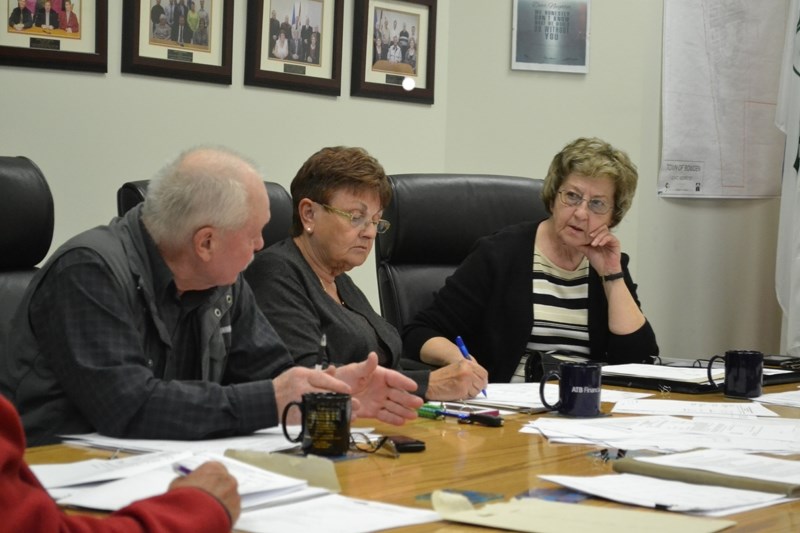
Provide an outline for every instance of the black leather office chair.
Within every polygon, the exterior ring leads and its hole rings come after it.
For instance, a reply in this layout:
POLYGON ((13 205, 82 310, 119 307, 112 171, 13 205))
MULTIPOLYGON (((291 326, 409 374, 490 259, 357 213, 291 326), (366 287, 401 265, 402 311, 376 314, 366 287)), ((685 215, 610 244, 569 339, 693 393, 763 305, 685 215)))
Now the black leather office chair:
POLYGON ((38 166, 26 157, 10 157, 0 156, 0 359, 6 354, 10 322, 31 279, 37 270, 36 266, 43 260, 51 247, 54 225, 54 207, 52 195, 46 180, 38 166))
POLYGON ((388 232, 377 236, 376 257, 379 297, 382 315, 400 331, 420 310, 431 302, 433 295, 467 255, 471 247, 478 238, 493 233, 506 226, 523 221, 544 219, 548 216, 540 197, 543 181, 521 177, 493 175, 429 174, 403 174, 389 177, 394 192, 392 200, 382 216, 393 224, 388 232))
MULTIPOLYGON (((270 202, 271 219, 262 232, 265 248, 289 236, 292 214, 292 202, 291 197, 284 187, 277 183, 271 182, 265 182, 270 202)), ((117 191, 117 204, 119 217, 124 214, 133 207, 145 199, 149 180, 125 182, 117 191)))

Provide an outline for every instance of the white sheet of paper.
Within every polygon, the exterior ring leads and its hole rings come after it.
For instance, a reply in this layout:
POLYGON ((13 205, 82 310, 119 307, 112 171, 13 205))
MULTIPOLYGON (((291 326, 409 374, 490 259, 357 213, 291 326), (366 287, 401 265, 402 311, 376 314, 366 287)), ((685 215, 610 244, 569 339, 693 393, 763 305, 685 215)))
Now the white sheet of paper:
POLYGON ((800 407, 800 390, 795 391, 789 391, 778 393, 774 393, 764 394, 752 400, 754 401, 765 404, 781 405, 795 407, 800 407))
POLYGON ((690 452, 651 457, 641 457, 637 460, 663 465, 703 470, 723 474, 785 483, 800 484, 800 461, 775 458, 724 450, 717 450, 703 449, 690 452))
POLYGON ((571 532, 616 533, 620 532, 622 523, 625 531, 645 531, 649 533, 708 533, 721 531, 736 524, 729 520, 713 520, 674 514, 657 513, 628 509, 619 509, 586 505, 578 505, 525 498, 496 503, 490 503, 478 509, 462 509, 436 508, 447 520, 497 529, 534 533, 556 533, 571 532))
POLYGON ((539 475, 542 479, 580 491, 622 503, 681 512, 699 512, 727 510, 731 513, 738 512, 738 507, 769 502, 778 503, 789 500, 782 495, 777 494, 706 485, 701 485, 661 479, 631 474, 610 474, 597 476, 579 476, 539 475))
POLYGON ((310 531, 317 533, 365 533, 437 521, 441 519, 438 513, 432 511, 351 498, 339 495, 332 494, 322 497, 273 508, 254 510, 242 513, 234 529, 254 533, 271 533, 277 531, 284 533, 306 533, 310 531))
POLYGON ((128 477, 163 466, 170 466, 174 463, 191 456, 191 452, 163 452, 133 456, 121 459, 109 460, 93 459, 65 464, 53 464, 31 465, 31 469, 45 488, 49 489, 107 481, 128 477))
POLYGON ((768 417, 778 417, 779 415, 760 404, 749 402, 734 403, 716 402, 701 402, 677 400, 655 399, 628 399, 617 402, 612 410, 612 413, 645 414, 650 415, 710 416, 751 417, 755 416, 768 417))

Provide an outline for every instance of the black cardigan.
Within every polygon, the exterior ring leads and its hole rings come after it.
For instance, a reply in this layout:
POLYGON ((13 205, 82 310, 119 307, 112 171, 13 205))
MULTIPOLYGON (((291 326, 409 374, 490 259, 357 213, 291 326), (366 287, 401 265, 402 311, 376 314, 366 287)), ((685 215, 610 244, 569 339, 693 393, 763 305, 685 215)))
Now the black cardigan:
MULTIPOLYGON (((458 335, 462 336, 471 353, 488 372, 490 382, 510 382, 528 343, 533 322, 532 279, 533 250, 538 222, 527 222, 508 227, 492 235, 478 240, 467 257, 434 297, 434 301, 403 329, 404 352, 407 357, 419 360, 421 347, 430 338, 442 336, 452 340, 458 335)), ((627 335, 614 335, 608 329, 608 306, 600 277, 596 271, 589 267, 588 320, 591 359, 613 364, 651 361, 650 357, 659 353, 653 329, 647 320, 639 330, 627 335)), ((624 280, 636 302, 640 305, 628 268, 629 256, 622 254, 624 280)))

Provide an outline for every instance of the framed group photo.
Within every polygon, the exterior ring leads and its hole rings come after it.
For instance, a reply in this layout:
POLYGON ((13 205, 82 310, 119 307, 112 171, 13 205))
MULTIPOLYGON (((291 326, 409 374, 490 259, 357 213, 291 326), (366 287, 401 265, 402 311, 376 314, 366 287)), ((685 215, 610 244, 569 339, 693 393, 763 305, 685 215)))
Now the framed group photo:
POLYGON ((351 95, 430 104, 434 103, 434 86, 436 31, 436 0, 355 0, 351 95))
POLYGON ((588 73, 590 0, 557 0, 553 1, 533 0, 514 0, 513 6, 511 70, 527 70, 581 73, 588 73))
POLYGON ((341 91, 341 72, 343 0, 248 0, 245 57, 245 84, 250 85, 335 96, 339 96, 341 91))
POLYGON ((105 73, 107 69, 107 0, 0 0, 0 5, 4 6, 6 24, 0 32, 0 64, 16 66, 70 70, 79 70, 105 73))
POLYGON ((121 67, 122 72, 224 84, 231 84, 233 13, 233 0, 123 0, 122 54, 121 67))

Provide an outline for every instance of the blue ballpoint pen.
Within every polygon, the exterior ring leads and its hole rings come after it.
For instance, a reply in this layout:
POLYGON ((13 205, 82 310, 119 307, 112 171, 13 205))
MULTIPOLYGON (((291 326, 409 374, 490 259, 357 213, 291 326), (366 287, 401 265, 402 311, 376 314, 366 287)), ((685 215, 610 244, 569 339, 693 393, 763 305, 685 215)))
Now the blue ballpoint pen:
MULTIPOLYGON (((460 336, 456 336, 455 343, 458 347, 465 359, 470 360, 472 359, 462 338, 460 336)), ((484 388, 482 392, 485 397, 488 397, 484 388)))

